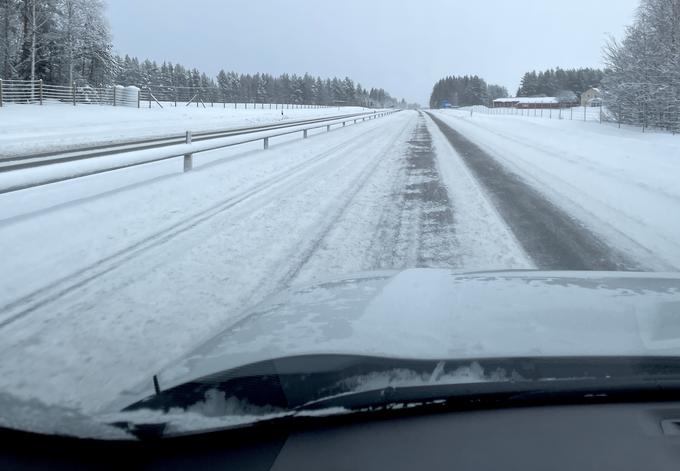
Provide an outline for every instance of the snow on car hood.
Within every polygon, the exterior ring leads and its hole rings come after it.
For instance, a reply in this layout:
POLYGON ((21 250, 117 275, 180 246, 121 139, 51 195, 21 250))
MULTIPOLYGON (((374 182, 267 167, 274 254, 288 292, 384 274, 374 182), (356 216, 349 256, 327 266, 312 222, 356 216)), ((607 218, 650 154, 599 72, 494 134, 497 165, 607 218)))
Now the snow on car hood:
POLYGON ((249 315, 158 375, 161 388, 166 389, 194 379, 256 362, 297 355, 340 354, 419 359, 470 359, 508 357, 622 355, 680 355, 680 274, 509 271, 505 272, 463 273, 439 269, 411 269, 406 271, 373 273, 311 286, 291 288, 258 306, 249 315))

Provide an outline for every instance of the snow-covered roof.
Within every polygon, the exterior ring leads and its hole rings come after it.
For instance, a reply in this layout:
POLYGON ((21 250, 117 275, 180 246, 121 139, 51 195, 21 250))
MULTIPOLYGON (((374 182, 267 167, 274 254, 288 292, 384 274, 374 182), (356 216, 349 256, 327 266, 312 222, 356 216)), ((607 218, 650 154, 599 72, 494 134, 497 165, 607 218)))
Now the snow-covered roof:
POLYGON ((501 98, 494 100, 494 102, 503 103, 511 103, 534 104, 552 104, 559 103, 558 98, 554 97, 509 97, 507 98, 501 98))

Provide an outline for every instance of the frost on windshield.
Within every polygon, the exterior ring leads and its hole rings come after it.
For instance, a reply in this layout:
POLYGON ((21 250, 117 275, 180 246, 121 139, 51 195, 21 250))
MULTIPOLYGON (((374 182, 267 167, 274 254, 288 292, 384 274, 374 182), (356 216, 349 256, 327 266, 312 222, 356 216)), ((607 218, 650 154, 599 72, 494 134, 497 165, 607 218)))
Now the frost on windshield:
POLYGON ((132 436, 117 428, 101 423, 86 415, 74 409, 44 403, 35 399, 22 399, 12 395, 0 392, 0 427, 50 435, 55 434, 66 436, 82 438, 94 438, 114 440, 130 439, 132 436))

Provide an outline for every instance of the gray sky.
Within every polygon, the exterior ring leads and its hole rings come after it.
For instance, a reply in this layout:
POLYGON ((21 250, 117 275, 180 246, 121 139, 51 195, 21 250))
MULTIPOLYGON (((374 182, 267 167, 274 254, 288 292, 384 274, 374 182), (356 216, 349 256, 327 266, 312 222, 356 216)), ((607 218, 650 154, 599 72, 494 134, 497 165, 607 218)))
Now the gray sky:
POLYGON ((620 38, 625 26, 631 23, 638 0, 308 0, 108 0, 108 8, 116 52, 161 61, 179 62, 214 76, 222 68, 244 73, 309 73, 322 76, 349 76, 366 87, 382 87, 395 96, 426 104, 434 82, 447 75, 478 74, 490 83, 505 85, 513 94, 524 71, 554 67, 601 66, 601 48, 609 34, 620 38))

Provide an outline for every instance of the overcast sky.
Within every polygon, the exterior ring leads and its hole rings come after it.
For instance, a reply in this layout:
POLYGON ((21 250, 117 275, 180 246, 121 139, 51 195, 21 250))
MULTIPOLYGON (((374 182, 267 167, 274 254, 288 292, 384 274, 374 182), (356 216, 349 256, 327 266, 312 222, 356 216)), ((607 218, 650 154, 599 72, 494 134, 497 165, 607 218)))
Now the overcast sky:
POLYGON ((490 83, 505 85, 513 94, 523 73, 529 70, 556 67, 601 66, 601 49, 609 34, 620 38, 625 26, 631 23, 638 0, 260 0, 108 0, 108 9, 116 52, 161 61, 179 62, 214 76, 222 68, 244 73, 267 72, 273 74, 306 72, 324 77, 349 76, 366 87, 382 87, 395 96, 426 104, 434 82, 447 75, 478 74, 490 83))

